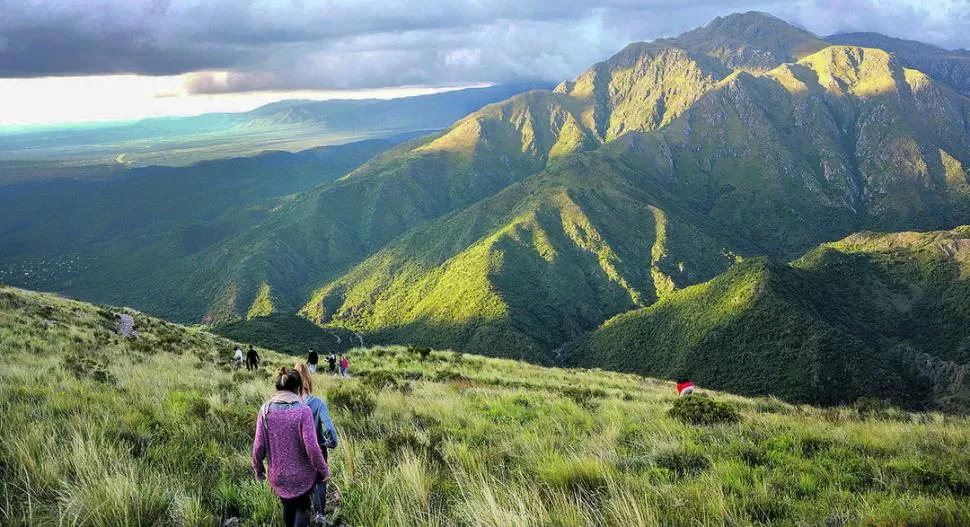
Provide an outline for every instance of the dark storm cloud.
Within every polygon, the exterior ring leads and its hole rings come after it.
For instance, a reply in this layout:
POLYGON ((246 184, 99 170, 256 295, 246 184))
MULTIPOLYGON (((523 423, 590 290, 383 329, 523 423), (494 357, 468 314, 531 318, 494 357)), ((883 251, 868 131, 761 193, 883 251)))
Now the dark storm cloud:
POLYGON ((0 0, 0 77, 117 73, 167 74, 229 69, 229 76, 195 72, 186 85, 193 93, 302 88, 351 88, 542 79, 555 80, 572 77, 589 64, 607 57, 630 41, 670 36, 707 23, 714 16, 753 9, 771 12, 821 34, 844 30, 870 30, 929 41, 950 47, 966 46, 968 0, 934 2, 861 0, 706 0, 694 3, 670 0, 548 0, 539 2, 518 0, 471 0, 464 2, 345 0, 319 2, 308 0, 83 0, 0 0))

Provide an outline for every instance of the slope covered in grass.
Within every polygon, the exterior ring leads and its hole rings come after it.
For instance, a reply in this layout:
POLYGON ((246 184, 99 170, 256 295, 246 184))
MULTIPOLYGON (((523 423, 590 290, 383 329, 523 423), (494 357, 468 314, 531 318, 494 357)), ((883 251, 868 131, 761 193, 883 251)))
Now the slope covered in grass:
MULTIPOLYGON (((961 525, 970 521, 969 422, 938 414, 911 414, 874 405, 822 410, 775 401, 711 394, 739 414, 740 423, 691 426, 667 415, 674 400, 671 384, 625 374, 543 368, 517 362, 433 351, 426 359, 401 347, 351 351, 351 379, 316 375, 317 390, 328 400, 342 443, 329 456, 340 499, 331 515, 334 525, 565 526, 621 526, 777 524, 899 525, 961 525)), ((280 524, 278 502, 266 485, 253 482, 249 460, 255 413, 269 392, 270 369, 293 360, 263 349, 264 367, 254 374, 228 367, 230 341, 123 310, 115 310, 4 287, 0 295, 0 519, 4 525, 218 525, 232 517, 247 526, 280 524), (126 340, 116 336, 114 311, 133 313, 140 340, 126 340)))
POLYGON ((970 252, 970 229, 965 226, 951 232, 855 235, 838 242, 823 245, 789 265, 772 263, 760 258, 743 262, 712 281, 680 291, 650 307, 618 316, 566 348, 566 361, 571 364, 600 367, 669 378, 688 377, 705 384, 740 393, 770 394, 787 399, 828 404, 852 401, 860 397, 875 397, 918 408, 933 407, 966 412, 970 405, 967 365, 970 359, 970 290, 967 286, 970 252))
MULTIPOLYGON (((732 263, 734 254, 793 258, 813 246, 863 228, 948 228, 970 221, 970 185, 963 160, 970 160, 970 135, 961 122, 970 112, 970 101, 914 71, 901 67, 890 54, 877 50, 832 46, 756 77, 743 72, 724 79, 665 126, 651 132, 630 132, 592 152, 575 153, 552 163, 544 171, 480 203, 409 232, 314 294, 303 311, 317 322, 344 325, 383 341, 456 347, 485 354, 512 355, 535 349, 529 356, 543 358, 613 314, 651 304, 669 292, 714 276, 732 263)), ((627 50, 608 62, 616 79, 630 55, 647 57, 634 69, 649 78, 651 49, 627 50)), ((559 87, 575 93, 583 83, 559 87)), ((604 64, 586 74, 596 79, 604 64)), ((621 126, 609 121, 595 126, 621 126)))
POLYGON ((476 205, 410 232, 316 293, 302 312, 318 323, 344 326, 366 333, 369 341, 411 342, 490 355, 509 356, 545 361, 552 359, 550 351, 616 313, 650 304, 672 290, 714 276, 733 262, 715 235, 695 228, 698 218, 683 203, 665 194, 657 182, 639 180, 634 170, 604 153, 593 153, 559 163, 554 171, 530 179, 476 205))

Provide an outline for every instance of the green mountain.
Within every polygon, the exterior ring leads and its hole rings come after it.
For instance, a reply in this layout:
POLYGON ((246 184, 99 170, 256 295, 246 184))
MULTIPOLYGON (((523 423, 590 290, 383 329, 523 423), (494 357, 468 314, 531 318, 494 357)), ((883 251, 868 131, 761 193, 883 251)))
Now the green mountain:
POLYGON ((590 334, 565 347, 565 363, 672 378, 687 377, 705 385, 746 394, 771 394, 790 400, 834 405, 868 395, 915 408, 942 408, 957 412, 970 410, 970 286, 970 226, 954 230, 926 233, 877 234, 863 233, 822 245, 786 266, 760 257, 742 262, 711 281, 675 292, 654 305, 615 317, 590 334))
POLYGON ((876 33, 861 33, 846 33, 827 36, 825 40, 834 44, 879 48, 894 54, 907 67, 921 71, 937 80, 946 84, 964 95, 970 96, 970 50, 949 50, 916 41, 899 39, 876 33))
MULTIPOLYGON (((799 61, 756 76, 741 71, 722 80, 668 124, 649 133, 627 133, 594 152, 575 154, 554 162, 546 170, 478 204, 411 231, 341 277, 319 288, 302 312, 319 323, 344 325, 365 332, 379 341, 419 342, 483 353, 551 359, 550 352, 588 330, 610 314, 650 305, 674 290, 714 276, 732 265, 735 254, 792 258, 813 245, 864 228, 940 228, 970 221, 967 174, 961 161, 970 159, 968 134, 961 124, 970 107, 968 100, 915 71, 902 68, 885 51, 830 46, 799 61)), ((622 56, 607 63, 630 64, 622 56)))
MULTIPOLYGON (((213 312, 242 315, 256 298, 256 292, 265 283, 274 293, 276 310, 286 310, 303 305, 313 288, 332 281, 409 229, 487 198, 569 154, 591 150, 630 132, 656 130, 667 126, 730 76, 730 70, 713 58, 663 44, 633 44, 607 61, 594 65, 575 80, 561 84, 552 92, 534 91, 489 106, 460 121, 439 136, 402 147, 376 159, 338 182, 311 191, 250 234, 228 244, 218 255, 194 267, 230 270, 213 280, 208 274, 199 276, 199 283, 218 284, 218 290, 207 289, 209 298, 218 299, 213 312), (254 255, 240 266, 224 258, 245 249, 254 255)), ((774 27, 780 20, 758 15, 750 24, 760 22, 774 27)))
MULTIPOLYGON (((119 255, 122 270, 82 279, 64 289, 192 322, 208 315, 221 324, 244 320, 259 334, 260 317, 287 318, 297 312, 329 330, 360 332, 368 342, 410 343, 547 362, 561 360, 562 348, 617 314, 647 308, 730 269, 738 260, 767 255, 774 260, 789 261, 815 246, 864 230, 940 230, 970 223, 970 99, 882 49, 833 45, 767 14, 748 13, 728 16, 673 39, 633 44, 552 91, 534 90, 481 108, 439 133, 400 144, 333 181, 259 205, 251 221, 228 220, 238 227, 170 260, 119 255)), ((942 395, 920 391, 916 377, 900 377, 902 398, 915 405, 942 405, 942 395)), ((785 388, 788 398, 823 401, 843 400, 832 394, 785 388)), ((266 111, 287 121, 301 105, 281 104, 266 111)), ((891 380, 898 363, 880 368, 891 380)), ((866 393, 887 394, 875 382, 866 393)), ((870 339, 864 349, 884 349, 870 339)))

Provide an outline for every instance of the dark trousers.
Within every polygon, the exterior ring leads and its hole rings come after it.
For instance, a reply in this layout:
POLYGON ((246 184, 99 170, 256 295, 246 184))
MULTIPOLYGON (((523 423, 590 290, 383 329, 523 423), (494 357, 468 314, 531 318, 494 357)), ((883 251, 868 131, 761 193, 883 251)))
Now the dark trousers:
POLYGON ((247 370, 253 370, 258 368, 258 361, 254 359, 247 359, 247 364, 246 362, 247 370))
POLYGON ((314 511, 317 514, 325 515, 327 488, 328 484, 324 481, 318 481, 314 486, 311 492, 311 498, 314 511))
MULTIPOLYGON (((314 512, 325 516, 327 489, 327 482, 322 480, 318 473, 317 477, 317 481, 311 491, 311 498, 314 512)), ((325 461, 329 462, 328 448, 321 445, 321 448, 325 461)))
POLYGON ((287 527, 308 527, 310 523, 310 509, 311 503, 310 496, 313 491, 312 487, 308 492, 295 498, 280 498, 281 502, 284 524, 287 527))

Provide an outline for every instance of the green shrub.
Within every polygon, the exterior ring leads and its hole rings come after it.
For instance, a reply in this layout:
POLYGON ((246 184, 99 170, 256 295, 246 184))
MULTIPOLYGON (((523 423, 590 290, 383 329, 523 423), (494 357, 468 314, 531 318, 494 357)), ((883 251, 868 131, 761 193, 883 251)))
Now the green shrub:
POLYGON ((669 416, 686 424, 703 425, 710 425, 722 423, 735 423, 740 422, 742 416, 731 406, 708 397, 698 395, 678 398, 668 412, 669 416))
POLYGON ((909 415, 901 410, 893 407, 890 401, 872 397, 860 397, 854 402, 852 406, 856 411, 860 419, 866 420, 871 419, 886 421, 890 421, 894 420, 901 421, 909 421, 909 415))
POLYGON ((710 466, 710 462, 707 457, 700 453, 684 450, 675 450, 666 452, 657 456, 656 461, 657 465, 673 472, 679 477, 696 476, 700 474, 710 466))
POLYGON ((87 355, 73 354, 67 358, 63 364, 64 368, 76 378, 80 379, 85 378, 90 378, 100 383, 112 385, 117 384, 117 377, 107 369, 107 361, 100 357, 93 355, 87 355))
POLYGON ((444 369, 436 372, 433 377, 434 381, 439 382, 444 382, 467 381, 468 379, 463 375, 455 371, 448 369, 444 369))
POLYGON ((392 373, 386 370, 373 370, 375 371, 370 371, 364 379, 364 383, 378 391, 386 389, 395 389, 398 385, 398 381, 392 373))
POLYGON ((595 409, 596 405, 596 399, 604 397, 607 395, 604 390, 597 388, 592 389, 584 386, 565 386, 559 390, 564 396, 573 400, 577 405, 590 410, 595 409))
POLYGON ((357 414, 367 417, 371 415, 376 407, 376 400, 369 390, 361 386, 343 383, 335 386, 327 392, 328 401, 330 405, 336 408, 345 410, 353 414, 357 414))
POLYGON ((578 458, 576 459, 554 459, 545 461, 539 468, 539 474, 543 482, 553 487, 583 494, 597 494, 606 488, 608 479, 607 474, 607 467, 600 461, 590 458, 578 458))

